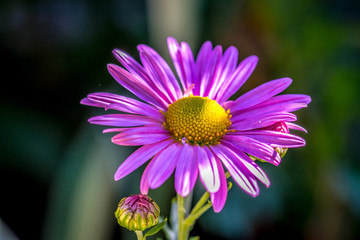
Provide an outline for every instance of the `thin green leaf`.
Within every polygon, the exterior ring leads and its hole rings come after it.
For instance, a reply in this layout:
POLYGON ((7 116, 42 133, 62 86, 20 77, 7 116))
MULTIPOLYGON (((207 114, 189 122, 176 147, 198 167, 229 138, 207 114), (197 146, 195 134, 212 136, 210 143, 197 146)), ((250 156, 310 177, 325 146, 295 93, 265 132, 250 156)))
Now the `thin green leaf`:
POLYGON ((167 221, 167 218, 165 218, 165 220, 159 223, 155 226, 153 227, 145 233, 144 238, 148 236, 151 236, 155 234, 162 229, 165 225, 167 221))

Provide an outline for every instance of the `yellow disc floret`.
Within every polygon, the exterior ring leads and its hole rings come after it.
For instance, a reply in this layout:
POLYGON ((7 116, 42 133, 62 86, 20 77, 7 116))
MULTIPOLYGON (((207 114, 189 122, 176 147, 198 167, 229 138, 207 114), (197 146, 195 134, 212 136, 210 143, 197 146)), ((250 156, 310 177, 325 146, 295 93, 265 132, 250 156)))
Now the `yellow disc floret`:
POLYGON ((231 125, 229 111, 227 111, 215 101, 210 99, 207 97, 203 97, 190 95, 189 97, 184 97, 169 105, 167 112, 165 112, 165 121, 164 125, 172 134, 176 140, 192 144, 207 145, 213 145, 219 143, 220 138, 227 132, 227 128, 231 125))

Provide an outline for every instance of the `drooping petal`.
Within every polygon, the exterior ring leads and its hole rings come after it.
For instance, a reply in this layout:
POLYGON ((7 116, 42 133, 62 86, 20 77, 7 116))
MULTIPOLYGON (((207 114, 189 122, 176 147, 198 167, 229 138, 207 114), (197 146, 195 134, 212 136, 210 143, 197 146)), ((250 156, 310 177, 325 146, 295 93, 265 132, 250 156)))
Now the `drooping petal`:
POLYGON ((250 195, 254 197, 256 197, 259 193, 259 187, 256 180, 252 174, 236 159, 235 160, 234 156, 230 154, 230 150, 220 144, 214 146, 210 146, 210 147, 213 152, 222 162, 227 169, 234 180, 242 189, 250 195))
POLYGON ((114 176, 115 181, 117 181, 126 176, 135 170, 167 146, 174 141, 171 139, 166 139, 164 140, 156 143, 144 145, 131 154, 119 167, 116 172, 114 176))
POLYGON ((149 116, 160 119, 163 119, 163 115, 157 108, 145 103, 138 101, 134 99, 119 95, 115 94, 98 92, 99 93, 92 93, 87 96, 87 99, 99 107, 103 107, 107 110, 108 109, 112 109, 125 112, 149 116))
POLYGON ((238 158, 239 161, 259 180, 267 187, 271 186, 270 185, 270 181, 268 177, 264 171, 247 155, 243 152, 239 150, 239 148, 230 142, 224 141, 223 142, 227 147, 229 149, 233 152, 231 153, 234 158, 238 158))
POLYGON ((270 146, 255 139, 250 138, 250 137, 235 135, 227 135, 225 136, 224 136, 222 141, 231 143, 235 146, 240 150, 244 152, 257 158, 261 159, 270 163, 277 166, 281 162, 281 158, 274 148, 270 146))
POLYGON ((167 94, 174 100, 178 99, 182 96, 180 87, 175 76, 169 66, 163 58, 153 49, 145 45, 141 44, 137 46, 140 53, 141 60, 143 64, 150 76, 152 76, 152 80, 155 84, 160 83, 163 89, 165 89, 167 94))
POLYGON ((251 117, 245 118, 240 114, 241 115, 236 115, 231 118, 232 124, 230 128, 230 129, 241 130, 241 131, 254 129, 266 127, 278 122, 282 121, 283 122, 287 122, 296 121, 297 119, 296 115, 291 113, 285 113, 287 112, 279 113, 277 112, 269 113, 265 115, 261 112, 251 117))
POLYGON ((252 73, 257 65, 258 59, 256 56, 250 56, 243 60, 238 66, 235 71, 226 83, 225 81, 218 93, 215 100, 220 104, 224 103, 227 100, 234 94, 236 93, 241 86, 245 83, 252 73))
POLYGON ((167 130, 161 128, 161 126, 157 126, 151 125, 153 126, 145 126, 127 129, 114 136, 111 140, 114 143, 120 145, 132 146, 136 146, 155 143, 161 141, 165 139, 171 138, 171 136, 167 130))
POLYGON ((277 132, 269 130, 253 130, 251 131, 245 131, 241 132, 241 131, 237 132, 238 135, 249 137, 269 145, 272 147, 286 147, 290 148, 301 147, 306 145, 305 140, 298 136, 291 134, 279 132, 277 132))
POLYGON ((159 187, 160 186, 170 177, 178 163, 180 154, 183 146, 182 145, 178 143, 174 143, 169 146, 156 155, 152 161, 154 161, 153 165, 149 171, 148 180, 150 188, 154 189, 159 187))
POLYGON ((230 76, 234 71, 235 70, 238 59, 238 51, 234 46, 230 46, 225 52, 221 59, 221 62, 216 69, 212 87, 209 92, 208 96, 210 99, 214 99, 222 85, 230 76))
POLYGON ((227 185, 227 181, 223 167, 219 159, 215 157, 215 161, 217 166, 217 168, 219 171, 219 175, 220 185, 219 190, 213 193, 210 193, 210 197, 213 207, 214 212, 218 213, 219 212, 222 210, 226 202, 227 196, 228 187, 227 185))
POLYGON ((183 197, 188 196, 193 189, 197 179, 198 175, 198 171, 197 160, 194 156, 194 147, 188 144, 181 145, 181 150, 175 172, 175 188, 177 193, 183 197))
POLYGON ((289 78, 281 78, 283 79, 279 79, 267 82, 244 94, 234 101, 233 105, 232 110, 235 111, 242 109, 251 107, 260 103, 272 97, 286 89, 291 84, 292 80, 289 78))
POLYGON ((197 159, 200 177, 205 187, 208 192, 213 193, 218 191, 220 186, 220 179, 218 165, 217 166, 215 157, 208 147, 201 147, 197 145, 195 147, 195 158, 197 159))
POLYGON ((138 77, 128 72, 122 68, 113 64, 109 64, 108 69, 110 73, 117 82, 134 94, 141 99, 154 105, 158 107, 163 110, 167 108, 168 104, 165 100, 161 98, 157 92, 152 88, 148 86, 148 85, 145 81, 138 77))
POLYGON ((143 194, 147 195, 148 193, 149 188, 150 188, 148 179, 150 170, 152 167, 154 163, 154 159, 152 159, 147 166, 144 171, 141 178, 140 185, 140 192, 143 194))
POLYGON ((93 124, 109 126, 125 127, 126 126, 136 126, 159 123, 159 121, 152 118, 146 117, 148 116, 143 116, 128 114, 109 114, 105 115, 101 115, 90 118, 88 121, 93 124))
POLYGON ((181 47, 178 43, 174 38, 170 37, 167 40, 168 44, 168 48, 173 61, 173 63, 179 77, 184 92, 186 91, 191 84, 193 84, 193 80, 195 76, 195 64, 194 57, 190 48, 187 43, 183 42, 181 43, 181 47))

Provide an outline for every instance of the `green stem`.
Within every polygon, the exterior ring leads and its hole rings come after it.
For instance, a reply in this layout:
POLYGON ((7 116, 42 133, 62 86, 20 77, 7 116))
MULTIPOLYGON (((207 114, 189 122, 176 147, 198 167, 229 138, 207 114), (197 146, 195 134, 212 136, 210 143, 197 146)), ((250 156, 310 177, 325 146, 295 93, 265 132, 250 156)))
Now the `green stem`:
MULTIPOLYGON (((185 216, 189 213, 188 209, 190 206, 192 193, 186 198, 184 198, 178 194, 177 195, 178 220, 178 240, 187 240, 189 235, 189 231, 192 226, 194 225, 196 220, 210 208, 212 207, 212 203, 208 200, 210 196, 210 192, 205 192, 203 195, 196 204, 189 215, 185 216), (184 205, 185 202, 185 207, 184 205)), ((226 179, 230 178, 231 177, 229 173, 230 172, 226 172, 226 179)), ((231 187, 231 182, 229 182, 228 191, 231 187)))
POLYGON ((212 204, 213 203, 209 202, 208 203, 199 209, 198 211, 194 212, 187 217, 184 222, 184 225, 189 226, 189 227, 193 225, 198 218, 203 214, 210 208, 212 207, 212 204))
POLYGON ((178 194, 177 193, 177 198, 178 216, 178 240, 187 240, 187 234, 185 231, 185 227, 183 223, 185 215, 184 200, 184 198, 178 194))
POLYGON ((145 240, 145 237, 144 239, 142 231, 135 231, 136 235, 138 240, 145 240))
POLYGON ((209 192, 205 192, 203 195, 196 204, 192 210, 190 214, 191 215, 198 211, 208 200, 210 196, 209 192))

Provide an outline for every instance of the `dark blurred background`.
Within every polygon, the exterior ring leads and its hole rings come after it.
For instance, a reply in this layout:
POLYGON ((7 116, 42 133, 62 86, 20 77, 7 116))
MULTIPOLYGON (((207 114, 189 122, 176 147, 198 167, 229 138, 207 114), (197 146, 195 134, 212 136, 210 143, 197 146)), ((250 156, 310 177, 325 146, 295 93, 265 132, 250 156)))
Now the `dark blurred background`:
MULTIPOLYGON (((224 210, 216 215, 210 210, 197 224, 192 233, 204 239, 273 239, 281 237, 289 239, 360 239, 360 164, 357 152, 360 146, 360 2, 348 0, 311 0, 301 1, 261 0, 257 1, 175 0, 107 0, 103 1, 67 0, 2 0, 0 4, 0 45, 2 82, 0 100, 1 111, 0 124, 0 239, 100 240, 115 239, 135 239, 135 234, 118 227, 113 214, 120 198, 138 192, 142 168, 117 183, 112 180, 117 167, 135 148, 117 146, 110 142, 110 135, 100 134, 103 127, 87 124, 87 118, 99 114, 104 114, 102 110, 79 105, 79 101, 90 92, 105 91, 131 96, 111 78, 106 69, 106 63, 117 63, 111 52, 115 48, 123 49, 139 60, 136 45, 142 43, 152 46, 169 60, 165 38, 170 35, 181 41, 187 41, 196 54, 202 42, 209 40, 224 47, 233 45, 239 48, 239 59, 255 54, 260 60, 255 72, 238 94, 242 93, 270 80, 287 76, 294 80, 287 93, 307 93, 314 99, 308 108, 298 111, 298 123, 307 129, 309 134, 297 133, 306 139, 307 147, 290 150, 279 167, 261 164, 273 183, 270 188, 262 186, 260 196, 251 198, 235 185, 230 192, 224 210)), ((150 192, 150 196, 159 203, 164 216, 168 215, 170 198, 174 196, 173 183, 171 179, 159 189, 150 192)), ((205 189, 197 186, 195 198, 199 197, 205 189)))

